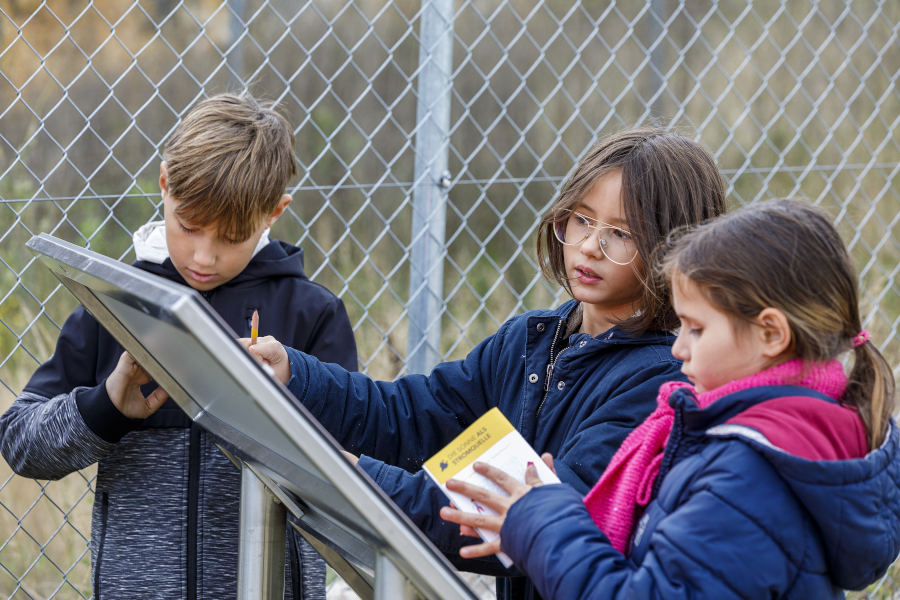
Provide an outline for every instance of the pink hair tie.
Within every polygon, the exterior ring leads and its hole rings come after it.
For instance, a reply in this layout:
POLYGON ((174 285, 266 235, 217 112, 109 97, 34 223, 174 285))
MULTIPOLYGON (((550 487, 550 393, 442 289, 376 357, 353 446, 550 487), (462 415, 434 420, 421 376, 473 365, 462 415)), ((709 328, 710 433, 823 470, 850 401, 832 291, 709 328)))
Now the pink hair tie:
POLYGON ((861 346, 871 340, 871 335, 867 330, 863 329, 858 333, 854 336, 852 340, 852 344, 853 348, 857 348, 861 346))

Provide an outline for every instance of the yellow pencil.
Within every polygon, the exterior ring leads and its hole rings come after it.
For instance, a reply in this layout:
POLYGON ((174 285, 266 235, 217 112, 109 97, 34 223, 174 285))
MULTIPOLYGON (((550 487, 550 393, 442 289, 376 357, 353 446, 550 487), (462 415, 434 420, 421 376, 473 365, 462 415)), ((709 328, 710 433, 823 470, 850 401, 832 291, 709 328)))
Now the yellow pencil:
POLYGON ((256 344, 258 335, 258 330, 259 320, 258 311, 254 309, 251 319, 251 338, 250 345, 256 344))

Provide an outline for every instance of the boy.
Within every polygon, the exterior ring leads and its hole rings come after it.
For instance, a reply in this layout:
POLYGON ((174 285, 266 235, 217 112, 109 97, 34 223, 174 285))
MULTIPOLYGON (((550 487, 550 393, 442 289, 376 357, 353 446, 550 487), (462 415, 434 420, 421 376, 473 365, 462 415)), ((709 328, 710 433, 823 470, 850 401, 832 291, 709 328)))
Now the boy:
MULTIPOLYGON (((226 598, 236 596, 240 473, 216 446, 217 439, 197 426, 161 391, 154 391, 143 372, 102 327, 81 306, 66 320, 52 357, 40 366, 13 405, 0 418, 0 451, 18 475, 55 480, 98 461, 91 542, 94 598, 226 598)), ((324 360, 356 370, 356 349, 349 320, 341 300, 303 275, 301 249, 268 238, 268 230, 292 200, 285 192, 287 182, 295 173, 292 130, 286 120, 250 97, 221 94, 197 104, 180 123, 165 147, 159 178, 164 207, 164 220, 143 225, 134 235, 138 267, 197 289, 239 335, 249 335, 251 314, 258 309, 262 331, 269 329, 324 360)), ((324 598, 324 561, 288 526, 286 598, 324 598)))

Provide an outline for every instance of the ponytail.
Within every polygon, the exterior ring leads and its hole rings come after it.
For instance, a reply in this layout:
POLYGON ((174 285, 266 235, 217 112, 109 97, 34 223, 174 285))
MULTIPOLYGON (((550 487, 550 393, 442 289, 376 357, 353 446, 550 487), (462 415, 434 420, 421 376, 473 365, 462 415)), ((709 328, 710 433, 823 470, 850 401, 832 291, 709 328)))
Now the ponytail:
POLYGON ((886 360, 874 345, 866 340, 858 345, 854 344, 854 363, 842 401, 856 408, 867 429, 869 450, 877 449, 884 441, 888 428, 888 424, 894 408, 895 400, 895 383, 892 371, 886 360))

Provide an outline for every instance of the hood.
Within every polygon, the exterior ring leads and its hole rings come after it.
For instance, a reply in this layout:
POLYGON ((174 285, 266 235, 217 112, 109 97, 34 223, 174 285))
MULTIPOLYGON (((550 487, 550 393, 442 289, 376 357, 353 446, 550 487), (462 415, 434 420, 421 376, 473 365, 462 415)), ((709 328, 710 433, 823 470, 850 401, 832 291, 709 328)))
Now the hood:
POLYGON ((705 430, 707 436, 737 438, 764 456, 790 488, 817 526, 820 533, 833 582, 843 589, 860 589, 876 581, 884 574, 900 553, 900 440, 896 423, 892 420, 887 438, 881 447, 866 453, 851 422, 838 413, 851 411, 826 397, 809 390, 808 400, 822 403, 817 411, 823 418, 793 418, 804 413, 795 409, 791 415, 791 405, 798 406, 799 388, 788 386, 773 386, 761 390, 768 403, 778 403, 779 422, 765 418, 765 402, 758 402, 760 390, 746 390, 729 395, 713 403, 705 410, 686 403, 685 424, 693 429, 705 430), (827 459, 804 457, 797 454, 816 454, 827 459), (835 459, 842 453, 852 457, 835 459), (789 436, 794 436, 794 443, 788 442, 789 436))
POLYGON ((766 447, 758 448, 768 459, 805 507, 816 523, 822 536, 833 581, 843 589, 860 589, 878 580, 896 559, 900 548, 900 444, 896 423, 892 419, 888 436, 881 447, 858 459, 827 461, 809 461, 766 447))
MULTIPOLYGON (((269 238, 269 231, 267 228, 261 237, 250 262, 240 274, 223 285, 223 287, 242 284, 250 281, 267 278, 289 276, 305 278, 302 249, 287 243, 269 238)), ((132 235, 137 260, 136 265, 150 272, 184 284, 184 280, 176 270, 169 257, 166 241, 164 221, 153 221, 142 226, 132 235)))
MULTIPOLYGON (((133 235, 133 243, 137 259, 156 264, 162 264, 169 256, 165 234, 165 224, 163 220, 149 222, 141 226, 133 235)), ((254 256, 270 242, 268 227, 263 233, 254 251, 254 256)))

